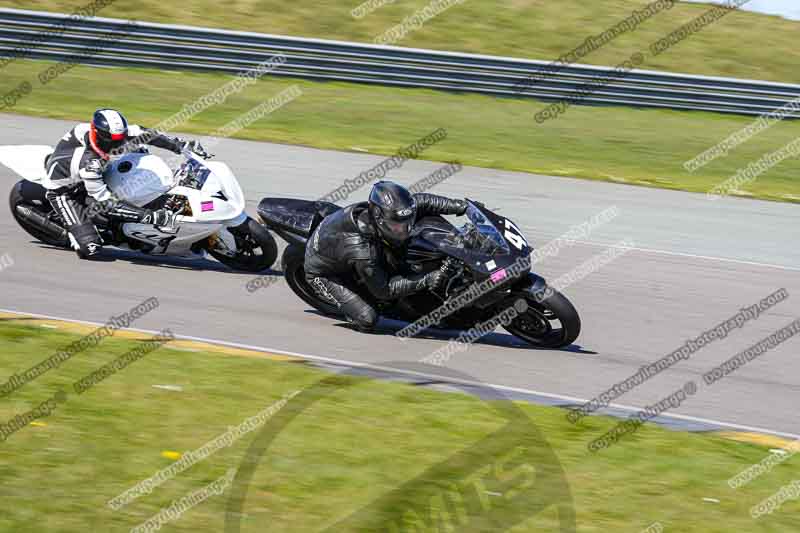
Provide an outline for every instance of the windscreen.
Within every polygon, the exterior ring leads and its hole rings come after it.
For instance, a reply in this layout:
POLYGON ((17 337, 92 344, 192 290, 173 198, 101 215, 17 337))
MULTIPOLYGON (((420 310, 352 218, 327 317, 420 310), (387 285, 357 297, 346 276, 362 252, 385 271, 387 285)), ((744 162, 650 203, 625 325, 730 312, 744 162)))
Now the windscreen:
POLYGON ((503 254, 509 253, 508 245, 502 235, 498 230, 474 204, 470 203, 469 204, 466 214, 470 221, 470 223, 465 224, 460 230, 468 236, 468 244, 473 250, 490 255, 503 254))
POLYGON ((211 173, 209 169, 199 161, 193 158, 189 158, 184 162, 176 173, 181 185, 199 190, 202 190, 205 183, 211 173))
POLYGON ((502 235, 492 223, 484 215, 478 207, 470 203, 466 213, 468 222, 459 228, 454 228, 450 233, 436 232, 426 232, 425 238, 446 252, 471 264, 484 263, 499 255, 505 255, 511 252, 502 235))

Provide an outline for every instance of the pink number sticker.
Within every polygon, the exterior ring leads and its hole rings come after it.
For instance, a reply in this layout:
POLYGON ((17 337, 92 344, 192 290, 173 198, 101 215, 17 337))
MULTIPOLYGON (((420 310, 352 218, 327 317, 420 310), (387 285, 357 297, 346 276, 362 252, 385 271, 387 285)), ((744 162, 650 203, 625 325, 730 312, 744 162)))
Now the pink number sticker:
POLYGON ((501 269, 491 274, 491 278, 492 282, 498 282, 504 280, 507 276, 507 274, 506 269, 501 269))

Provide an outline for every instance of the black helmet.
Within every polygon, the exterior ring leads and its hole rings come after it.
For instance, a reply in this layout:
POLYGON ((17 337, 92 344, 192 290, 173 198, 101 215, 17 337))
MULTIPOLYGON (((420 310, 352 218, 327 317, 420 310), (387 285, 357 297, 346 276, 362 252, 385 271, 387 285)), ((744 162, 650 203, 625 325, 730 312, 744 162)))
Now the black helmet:
POLYGON ((109 109, 100 109, 95 112, 90 127, 90 142, 93 149, 99 154, 107 159, 111 153, 125 144, 128 136, 128 124, 124 116, 117 111, 109 109))
POLYGON ((392 246, 404 246, 410 237, 416 217, 416 203, 410 192, 402 186, 393 182, 381 181, 373 185, 369 198, 369 212, 383 239, 392 246))

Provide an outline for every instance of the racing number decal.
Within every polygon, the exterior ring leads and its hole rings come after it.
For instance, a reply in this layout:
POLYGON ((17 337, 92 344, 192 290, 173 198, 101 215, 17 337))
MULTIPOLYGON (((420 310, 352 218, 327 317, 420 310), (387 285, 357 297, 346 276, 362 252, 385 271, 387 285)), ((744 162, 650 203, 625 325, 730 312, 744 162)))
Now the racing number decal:
POLYGON ((512 244, 521 251, 525 247, 529 245, 522 235, 518 227, 509 220, 505 218, 505 222, 506 230, 504 236, 508 242, 512 244))

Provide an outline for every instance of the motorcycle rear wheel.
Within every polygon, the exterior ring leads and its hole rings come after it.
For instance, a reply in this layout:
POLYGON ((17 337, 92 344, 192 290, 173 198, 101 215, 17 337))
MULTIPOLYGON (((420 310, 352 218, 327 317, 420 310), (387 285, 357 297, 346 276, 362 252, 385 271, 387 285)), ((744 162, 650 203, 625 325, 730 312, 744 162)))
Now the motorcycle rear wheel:
MULTIPOLYGON (((21 228, 34 238, 43 243, 53 246, 63 248, 70 248, 70 243, 68 237, 61 239, 57 239, 40 229, 30 222, 17 212, 16 207, 22 205, 38 212, 47 219, 48 213, 34 205, 26 201, 26 195, 22 187, 35 187, 37 184, 29 182, 23 180, 14 185, 9 196, 9 204, 12 215, 21 228)), ((50 207, 47 203, 43 204, 50 207)))
POLYGON ((308 283, 305 278, 304 263, 305 251, 303 247, 296 244, 290 244, 285 250, 282 257, 282 266, 285 278, 292 291, 306 303, 324 315, 332 317, 343 317, 338 308, 326 302, 317 296, 316 292, 308 283))

